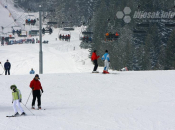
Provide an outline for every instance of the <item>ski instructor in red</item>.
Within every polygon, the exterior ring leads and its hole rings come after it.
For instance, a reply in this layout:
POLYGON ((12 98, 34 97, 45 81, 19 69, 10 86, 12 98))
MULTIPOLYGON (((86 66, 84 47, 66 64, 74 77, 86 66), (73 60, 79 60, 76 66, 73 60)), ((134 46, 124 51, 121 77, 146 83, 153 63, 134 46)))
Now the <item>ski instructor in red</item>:
POLYGON ((97 56, 96 51, 95 49, 94 52, 92 54, 91 59, 93 62, 95 66, 94 65, 94 69, 92 73, 98 73, 97 68, 98 68, 98 64, 97 61, 100 56, 97 56))
POLYGON ((31 82, 30 84, 30 88, 32 89, 33 98, 32 103, 32 109, 35 109, 35 101, 37 97, 38 105, 38 109, 41 109, 41 94, 40 90, 41 90, 43 94, 43 90, 41 84, 39 80, 40 79, 38 74, 36 74, 34 78, 31 82))

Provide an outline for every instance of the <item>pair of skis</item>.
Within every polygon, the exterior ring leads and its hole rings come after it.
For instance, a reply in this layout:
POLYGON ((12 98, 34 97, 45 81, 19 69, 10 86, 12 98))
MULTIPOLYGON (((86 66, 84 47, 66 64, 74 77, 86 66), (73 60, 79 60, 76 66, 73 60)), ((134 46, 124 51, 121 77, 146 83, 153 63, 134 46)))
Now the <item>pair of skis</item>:
MULTIPOLYGON (((5 116, 8 117, 17 117, 22 116, 26 116, 26 113, 25 115, 21 115, 13 116, 15 115, 9 116, 5 116)), ((35 110, 47 110, 45 109, 32 109, 35 110)))
POLYGON ((16 115, 9 116, 5 116, 8 117, 17 117, 22 116, 26 116, 26 114, 24 115, 20 115, 14 116, 16 115))
POLYGON ((31 108, 33 110, 47 110, 45 109, 41 109, 37 108, 39 109, 31 108))

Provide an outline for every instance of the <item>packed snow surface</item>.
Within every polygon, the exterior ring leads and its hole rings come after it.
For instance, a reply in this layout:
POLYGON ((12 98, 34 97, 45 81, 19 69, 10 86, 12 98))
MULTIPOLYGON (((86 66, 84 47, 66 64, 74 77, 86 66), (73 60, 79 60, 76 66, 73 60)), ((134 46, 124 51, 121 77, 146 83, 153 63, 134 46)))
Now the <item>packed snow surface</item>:
MULTIPOLYGON (((101 74, 92 74, 93 65, 89 57, 89 50, 84 50, 79 47, 80 43, 79 36, 82 28, 75 28, 75 31, 65 32, 59 29, 54 29, 53 35, 43 35, 43 40, 48 40, 50 44, 43 44, 43 58, 44 74, 39 77, 44 90, 42 97, 42 108, 47 110, 31 110, 31 105, 32 97, 31 95, 25 108, 24 106, 30 94, 31 90, 29 87, 30 81, 33 79, 34 75, 29 75, 30 68, 34 68, 35 72, 39 73, 39 44, 20 44, 8 46, 0 46, 0 60, 2 66, 8 58, 11 63, 11 76, 0 75, 0 86, 1 90, 0 99, 0 130, 83 130, 175 130, 175 80, 174 71, 153 71, 133 72, 135 71, 126 72, 110 71, 111 74, 107 75, 101 74), (23 99, 21 105, 26 112, 27 116, 8 118, 5 116, 14 114, 11 101, 11 93, 10 86, 15 83, 20 90, 21 90, 23 99), (67 33, 71 33, 71 42, 59 41, 57 36, 60 34, 65 34, 67 33)), ((9 12, 0 4, 0 17, 4 19, 0 19, 0 26, 6 26, 13 22, 12 17, 9 17, 9 12)), ((0 65, 0 74, 3 74, 3 69, 0 65)), ((16 14, 20 14, 19 10, 16 9, 16 14)), ((98 69, 102 72, 103 67, 98 69)), ((8 7, 12 6, 9 2, 8 7)), ((11 10, 15 10, 14 6, 11 10)), ((30 28, 28 25, 26 28, 30 28)))
POLYGON ((44 91, 42 95, 42 108, 47 110, 31 110, 31 104, 32 98, 31 96, 27 105, 25 105, 36 115, 34 116, 21 104, 28 116, 23 117, 7 118, 6 115, 12 115, 13 111, 11 101, 11 94, 10 85, 16 84, 23 94, 23 103, 25 104, 31 91, 29 84, 33 77, 33 75, 23 75, 1 76, 0 79, 1 92, 0 97, 0 128, 3 130, 39 130, 37 129, 46 130, 118 130, 175 130, 175 88, 174 89, 175 80, 174 71, 152 71, 148 72, 119 72, 108 75, 84 73, 60 74, 50 74, 40 75, 42 84, 44 91))

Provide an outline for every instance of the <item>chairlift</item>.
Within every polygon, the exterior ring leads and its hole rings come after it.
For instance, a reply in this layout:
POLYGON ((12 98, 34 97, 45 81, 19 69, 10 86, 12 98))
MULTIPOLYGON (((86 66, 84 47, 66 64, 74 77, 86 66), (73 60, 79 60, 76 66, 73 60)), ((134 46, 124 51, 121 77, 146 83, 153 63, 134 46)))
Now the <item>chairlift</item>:
POLYGON ((169 28, 174 27, 175 27, 175 24, 165 24, 165 27, 171 27, 169 28))
POLYGON ((53 33, 53 31, 51 27, 50 28, 46 30, 44 27, 42 30, 42 34, 48 33, 51 34, 53 33))
POLYGON ((135 26, 140 27, 149 27, 149 23, 139 23, 135 26))
POLYGON ((27 25, 31 25, 29 24, 34 25, 35 25, 37 20, 39 20, 34 16, 36 15, 30 15, 30 14, 26 16, 25 24, 27 25))
POLYGON ((74 31, 74 28, 72 27, 64 27, 63 30, 66 31, 74 31))
POLYGON ((135 34, 146 34, 147 32, 143 30, 138 30, 134 29, 133 32, 135 34))
POLYGON ((93 37, 92 39, 93 33, 93 32, 84 31, 80 33, 79 39, 83 42, 90 43, 88 42, 92 43, 93 37))
POLYGON ((105 34, 105 40, 106 42, 110 41, 108 42, 115 41, 119 38, 119 36, 118 32, 114 33, 108 32, 105 34))
POLYGON ((22 32, 17 36, 20 37, 27 37, 27 32, 23 30, 24 31, 20 31, 22 32))
POLYGON ((47 22, 48 25, 55 25, 59 23, 56 22, 47 22))
POLYGON ((29 33, 29 35, 34 36, 39 36, 39 30, 30 30, 29 33))

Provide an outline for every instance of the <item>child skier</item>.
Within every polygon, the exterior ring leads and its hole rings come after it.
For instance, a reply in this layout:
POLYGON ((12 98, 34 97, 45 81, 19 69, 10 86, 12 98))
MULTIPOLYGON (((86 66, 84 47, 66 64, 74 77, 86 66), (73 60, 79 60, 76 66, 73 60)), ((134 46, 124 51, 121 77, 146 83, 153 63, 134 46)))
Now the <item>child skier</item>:
POLYGON ((20 105, 21 100, 22 102, 22 97, 21 93, 19 89, 17 89, 16 85, 12 85, 10 88, 12 91, 12 98, 13 108, 15 113, 14 116, 18 116, 19 114, 17 110, 16 105, 17 105, 21 112, 21 115, 25 115, 25 113, 21 106, 20 105))
POLYGON ((110 59, 108 52, 108 50, 106 50, 104 56, 103 54, 102 59, 104 62, 104 69, 103 73, 105 74, 109 74, 108 69, 109 69, 110 59))

